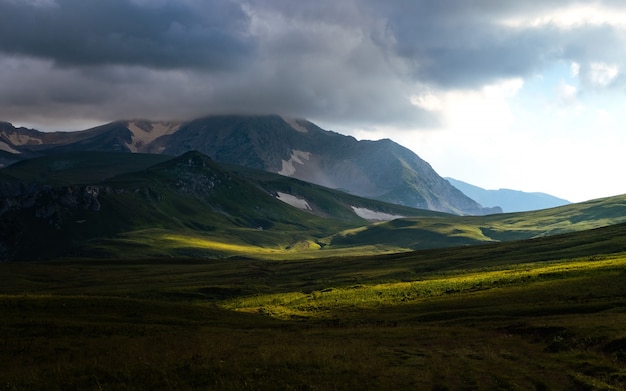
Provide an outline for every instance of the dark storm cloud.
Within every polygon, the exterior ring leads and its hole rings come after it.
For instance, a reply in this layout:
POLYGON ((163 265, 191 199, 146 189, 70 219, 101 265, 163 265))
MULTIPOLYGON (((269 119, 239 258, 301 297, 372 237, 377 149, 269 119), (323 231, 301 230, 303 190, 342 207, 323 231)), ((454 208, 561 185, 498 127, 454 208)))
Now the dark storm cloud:
MULTIPOLYGON (((448 1, 416 1, 380 2, 374 7, 379 14, 384 15, 387 21, 387 27, 395 39, 393 51, 410 64, 412 75, 415 79, 447 88, 472 88, 503 79, 514 77, 524 77, 538 72, 557 61, 576 61, 581 63, 605 60, 609 57, 616 57, 624 61, 624 52, 617 47, 623 46, 623 32, 607 25, 597 26, 579 26, 569 29, 561 29, 553 23, 535 27, 513 28, 502 23, 507 18, 537 14, 559 7, 582 3, 562 1, 532 1, 514 2, 491 0, 474 1, 452 0, 448 1)), ((603 2, 586 2, 598 5, 603 2)))
POLYGON ((272 112, 354 124, 394 124, 400 126, 436 126, 437 116, 411 105, 411 97, 437 89, 476 88, 505 79, 533 75, 558 62, 579 62, 581 77, 593 82, 592 62, 625 64, 623 32, 610 25, 563 29, 553 25, 511 27, 503 23, 507 18, 539 14, 568 4, 564 1, 420 0, 321 0, 313 2, 282 0, 219 1, 177 0, 0 0, 0 86, 0 120, 26 121, 34 115, 44 118, 75 116, 82 118, 112 119, 136 117, 159 118, 187 118, 217 112, 272 112))
POLYGON ((58 0, 47 2, 11 1, 0 1, 0 50, 4 52, 50 59, 64 66, 112 64, 138 65, 160 68, 192 67, 221 68, 237 65, 254 51, 254 43, 245 37, 249 20, 240 7, 227 1, 212 1, 193 8, 189 3, 172 1, 160 2, 158 6, 144 5, 128 0, 58 0))

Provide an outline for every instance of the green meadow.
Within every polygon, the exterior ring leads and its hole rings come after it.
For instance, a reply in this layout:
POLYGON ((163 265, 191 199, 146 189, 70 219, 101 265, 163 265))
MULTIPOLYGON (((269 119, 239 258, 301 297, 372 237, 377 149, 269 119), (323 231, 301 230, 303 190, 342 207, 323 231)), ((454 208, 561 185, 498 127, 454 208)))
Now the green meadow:
POLYGON ((196 152, 172 159, 148 155, 77 153, 28 160, 1 171, 8 185, 39 183, 42 191, 30 203, 28 197, 4 211, 0 225, 5 262, 0 263, 0 390, 464 390, 626 390, 626 195, 539 211, 485 216, 458 216, 386 204, 251 169, 225 169, 196 152), (407 218, 373 224, 355 213, 355 208, 407 218), (296 209, 275 198, 283 192, 309 204, 307 210, 296 209), (98 190, 97 206, 89 195, 98 190), (97 188, 82 186, 95 181, 97 188))
MULTIPOLYGON (((427 249, 492 244, 528 239, 535 239, 617 225, 626 222, 626 196, 617 196, 544 210, 483 216, 459 216, 433 212, 424 212, 424 216, 404 218, 386 222, 371 223, 325 219, 296 210, 288 212, 267 208, 275 213, 271 218, 282 217, 266 230, 251 226, 234 226, 222 216, 196 214, 186 216, 174 207, 163 207, 157 212, 169 216, 178 216, 175 224, 166 225, 154 217, 159 214, 146 212, 146 218, 161 222, 161 228, 131 230, 106 239, 96 238, 82 245, 81 253, 112 257, 141 258, 148 254, 155 257, 167 256, 172 257, 248 257, 272 260, 307 259, 324 257, 401 253, 427 249)), ((591 233, 586 236, 593 239, 578 240, 577 248, 584 242, 607 241, 591 233)), ((330 215, 338 214, 336 207, 329 202, 326 206, 330 215)), ((235 200, 240 205, 250 204, 250 200, 235 200)), ((622 245, 611 236, 614 245, 622 245)), ((193 205, 194 200, 187 200, 188 204, 193 205)), ((270 218, 264 215, 259 221, 270 218)), ((320 195, 317 200, 325 199, 320 195)))
POLYGON ((0 264, 0 388, 8 390, 41 389, 78 390, 210 389, 221 390, 376 390, 384 389, 469 390, 479 389, 510 390, 621 390, 626 386, 626 227, 618 225, 593 230, 528 240, 373 256, 332 256, 325 258, 282 260, 236 257, 216 259, 70 259, 0 264))

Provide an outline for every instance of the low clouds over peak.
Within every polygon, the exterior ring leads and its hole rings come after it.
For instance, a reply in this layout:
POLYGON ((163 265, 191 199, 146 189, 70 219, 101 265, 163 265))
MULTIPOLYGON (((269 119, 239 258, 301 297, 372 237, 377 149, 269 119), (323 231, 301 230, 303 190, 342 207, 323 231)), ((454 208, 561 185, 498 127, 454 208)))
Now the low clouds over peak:
POLYGON ((597 23, 622 8, 618 3, 592 2, 599 16, 561 25, 550 15, 569 4, 562 1, 505 2, 489 0, 473 1, 388 1, 361 0, 305 2, 281 0, 260 1, 140 0, 0 0, 0 54, 2 95, 0 99, 0 118, 15 122, 61 122, 68 117, 101 120, 136 117, 185 119, 214 112, 274 112, 360 126, 386 124, 402 127, 436 127, 439 122, 437 112, 415 104, 415 97, 437 91, 478 89, 498 81, 532 76, 560 61, 580 63, 581 87, 609 88, 621 85, 621 72, 626 62, 623 27, 613 20, 597 23))

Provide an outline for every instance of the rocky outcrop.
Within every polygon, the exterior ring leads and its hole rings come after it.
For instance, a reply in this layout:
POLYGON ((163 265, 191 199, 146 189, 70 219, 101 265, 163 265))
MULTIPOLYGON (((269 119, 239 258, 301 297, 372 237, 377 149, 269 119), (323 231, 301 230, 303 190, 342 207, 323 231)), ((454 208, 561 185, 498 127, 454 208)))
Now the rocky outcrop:
POLYGON ((100 210, 101 206, 98 198, 102 190, 99 186, 69 186, 57 188, 44 187, 46 188, 28 187, 22 184, 22 193, 0 198, 0 217, 13 211, 18 211, 31 210, 34 217, 38 219, 47 220, 50 225, 59 228, 64 215, 70 214, 73 210, 82 209, 96 212, 100 210))

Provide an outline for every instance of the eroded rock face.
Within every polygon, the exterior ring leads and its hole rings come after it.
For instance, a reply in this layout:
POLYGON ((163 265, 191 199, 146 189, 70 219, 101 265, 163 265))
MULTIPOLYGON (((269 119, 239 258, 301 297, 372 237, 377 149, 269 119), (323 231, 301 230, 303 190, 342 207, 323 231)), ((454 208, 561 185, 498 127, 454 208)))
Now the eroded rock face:
POLYGON ((39 219, 50 220, 50 224, 57 225, 63 214, 78 209, 90 210, 96 212, 100 210, 101 206, 98 198, 102 189, 97 186, 69 186, 56 188, 44 187, 38 187, 30 188, 23 184, 21 187, 16 187, 10 192, 12 196, 7 196, 0 198, 0 217, 10 212, 18 212, 26 210, 32 210, 32 215, 39 219))
MULTIPOLYGON (((102 207, 100 199, 102 196, 117 191, 109 187, 92 185, 52 187, 37 185, 13 184, 10 188, 4 187, 4 196, 0 198, 0 263, 12 260, 17 249, 25 239, 26 232, 30 232, 29 235, 56 236, 63 238, 64 228, 70 223, 80 223, 77 216, 86 213, 99 213, 102 207), (30 230, 33 226, 38 228, 30 230)), ((28 238, 32 242, 37 242, 37 238, 28 238)), ((40 238, 44 241, 49 238, 40 238)))
POLYGON ((188 153, 184 158, 169 170, 177 180, 174 185, 177 191, 181 192, 188 195, 197 196, 200 198, 204 195, 212 191, 220 181, 217 175, 213 175, 210 168, 208 160, 200 154, 188 153))

